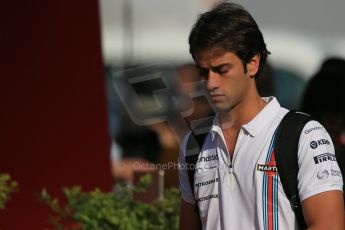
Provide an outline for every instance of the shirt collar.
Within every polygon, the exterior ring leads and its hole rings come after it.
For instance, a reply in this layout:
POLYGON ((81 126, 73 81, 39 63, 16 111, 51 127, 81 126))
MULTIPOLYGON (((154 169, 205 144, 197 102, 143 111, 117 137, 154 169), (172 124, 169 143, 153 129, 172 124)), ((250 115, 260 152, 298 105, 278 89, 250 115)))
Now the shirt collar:
POLYGON ((272 119, 276 116, 280 109, 280 105, 276 98, 274 97, 267 97, 262 99, 269 103, 251 120, 251 121, 246 124, 242 126, 251 136, 255 136, 258 132, 259 133, 262 128, 265 127, 268 122, 272 121, 272 119))
MULTIPOLYGON (((264 100, 269 103, 253 118, 253 119, 246 124, 243 125, 242 128, 249 133, 253 137, 260 132, 261 129, 276 116, 279 111, 281 107, 279 103, 275 97, 271 96, 272 97, 267 97, 261 98, 264 100)), ((212 131, 216 132, 222 136, 222 131, 220 125, 218 114, 217 114, 213 122, 213 125, 211 131, 212 131)))

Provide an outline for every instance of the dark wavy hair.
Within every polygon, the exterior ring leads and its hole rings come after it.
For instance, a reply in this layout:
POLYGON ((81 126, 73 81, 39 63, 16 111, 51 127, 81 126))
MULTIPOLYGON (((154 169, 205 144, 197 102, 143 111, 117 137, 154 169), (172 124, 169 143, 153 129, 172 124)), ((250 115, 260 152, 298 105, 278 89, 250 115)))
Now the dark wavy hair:
POLYGON ((257 24, 251 15, 241 6, 237 4, 228 2, 224 2, 217 5, 211 10, 200 15, 197 21, 194 25, 189 36, 190 53, 194 59, 196 52, 207 49, 218 48, 233 52, 241 59, 246 73, 247 70, 246 65, 252 57, 259 53, 260 57, 259 69, 257 74, 258 76, 265 65, 267 57, 270 53, 267 49, 261 32, 257 24))

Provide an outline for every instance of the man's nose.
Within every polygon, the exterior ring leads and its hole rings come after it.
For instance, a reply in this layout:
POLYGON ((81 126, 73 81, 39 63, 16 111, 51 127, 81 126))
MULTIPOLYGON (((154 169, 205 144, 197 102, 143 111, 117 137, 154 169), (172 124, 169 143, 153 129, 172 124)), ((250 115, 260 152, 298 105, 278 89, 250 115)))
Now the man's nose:
POLYGON ((217 74, 212 71, 209 71, 208 76, 207 84, 207 88, 210 92, 211 91, 215 89, 218 88, 217 78, 217 74))

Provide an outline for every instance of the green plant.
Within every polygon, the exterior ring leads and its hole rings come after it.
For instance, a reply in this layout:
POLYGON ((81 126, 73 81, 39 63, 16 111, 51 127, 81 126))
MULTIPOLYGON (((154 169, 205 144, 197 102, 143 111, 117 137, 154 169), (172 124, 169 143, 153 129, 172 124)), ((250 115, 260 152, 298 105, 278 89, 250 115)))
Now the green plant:
POLYGON ((52 220, 57 229, 78 229, 93 230, 97 229, 102 230, 132 230, 136 229, 149 230, 153 229, 155 230, 178 229, 178 217, 180 202, 179 191, 175 188, 168 189, 165 193, 165 198, 161 200, 157 200, 151 203, 145 203, 138 201, 133 198, 134 193, 145 191, 151 180, 150 175, 143 176, 136 187, 130 188, 122 185, 116 193, 105 193, 97 189, 90 192, 85 192, 79 187, 64 188, 63 191, 67 201, 65 205, 61 205, 57 198, 53 198, 44 188, 40 195, 40 199, 53 210, 55 214, 52 220))
POLYGON ((9 199, 11 194, 16 191, 17 187, 18 187, 17 182, 13 181, 10 176, 9 174, 0 174, 0 209, 4 209, 5 208, 5 204, 9 199))

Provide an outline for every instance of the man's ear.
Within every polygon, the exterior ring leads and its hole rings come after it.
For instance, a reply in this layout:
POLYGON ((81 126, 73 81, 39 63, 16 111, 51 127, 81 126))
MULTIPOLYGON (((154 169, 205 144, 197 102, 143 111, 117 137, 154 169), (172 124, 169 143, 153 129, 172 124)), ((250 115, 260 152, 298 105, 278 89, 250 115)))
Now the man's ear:
POLYGON ((257 73, 259 69, 260 58, 260 54, 258 53, 259 54, 255 54, 250 60, 247 64, 247 71, 249 72, 249 76, 252 77, 254 77, 257 73))

